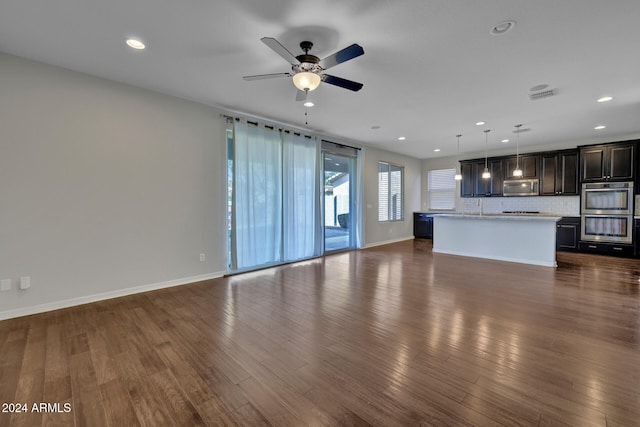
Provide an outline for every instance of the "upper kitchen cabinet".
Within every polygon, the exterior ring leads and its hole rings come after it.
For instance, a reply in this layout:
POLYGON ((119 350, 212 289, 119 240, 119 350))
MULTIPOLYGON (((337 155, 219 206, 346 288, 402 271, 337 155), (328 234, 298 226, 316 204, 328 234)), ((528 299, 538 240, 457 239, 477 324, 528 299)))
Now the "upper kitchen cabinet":
POLYGON ((503 174, 503 163, 501 159, 489 159, 486 163, 492 177, 486 179, 481 177, 485 167, 485 160, 461 161, 461 172, 462 176, 461 187, 461 197, 483 197, 502 196, 503 174))
POLYGON ((461 163, 460 167, 462 178, 460 186, 460 197, 474 197, 474 181, 475 183, 474 174, 474 163, 470 162, 459 162, 461 163))
MULTIPOLYGON (((518 163, 523 173, 522 177, 518 178, 529 179, 533 179, 538 178, 539 172, 539 164, 540 158, 536 155, 525 155, 519 157, 518 163)), ((510 157, 504 160, 504 173, 505 171, 504 179, 513 179, 513 172, 516 168, 516 157, 510 157)))
POLYGON ((580 147, 580 157, 581 171, 580 178, 582 182, 617 181, 630 181, 634 179, 635 173, 635 161, 637 141, 625 141, 627 142, 598 145, 580 147))
POLYGON ((578 174, 578 150, 565 150, 548 153, 543 153, 540 157, 541 166, 540 181, 540 195, 546 196, 561 195, 579 195, 578 174))

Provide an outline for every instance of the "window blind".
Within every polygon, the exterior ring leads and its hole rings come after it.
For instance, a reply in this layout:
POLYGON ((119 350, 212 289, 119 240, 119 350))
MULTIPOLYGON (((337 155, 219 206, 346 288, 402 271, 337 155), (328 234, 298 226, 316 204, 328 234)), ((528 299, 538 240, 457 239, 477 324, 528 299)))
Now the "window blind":
POLYGON ((454 178, 455 174, 455 168, 449 169, 428 170, 428 191, 429 205, 430 209, 439 210, 452 210, 455 208, 456 188, 456 182, 454 178))

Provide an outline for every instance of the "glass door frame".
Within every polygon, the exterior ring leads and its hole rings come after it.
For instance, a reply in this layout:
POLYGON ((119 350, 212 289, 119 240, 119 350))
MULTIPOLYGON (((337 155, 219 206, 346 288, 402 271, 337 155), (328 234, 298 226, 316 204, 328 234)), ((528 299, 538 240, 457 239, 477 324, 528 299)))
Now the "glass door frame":
POLYGON ((356 245, 355 238, 355 222, 357 219, 354 214, 355 212, 355 181, 354 177, 357 169, 356 164, 358 158, 356 154, 350 154, 323 147, 321 153, 322 164, 320 173, 321 175, 321 185, 320 191, 322 192, 321 203, 322 238, 323 250, 323 254, 345 251, 355 249, 356 245), (349 218, 347 230, 348 230, 348 246, 327 250, 326 237, 325 184, 325 162, 327 156, 335 156, 344 159, 348 159, 349 193, 349 218))

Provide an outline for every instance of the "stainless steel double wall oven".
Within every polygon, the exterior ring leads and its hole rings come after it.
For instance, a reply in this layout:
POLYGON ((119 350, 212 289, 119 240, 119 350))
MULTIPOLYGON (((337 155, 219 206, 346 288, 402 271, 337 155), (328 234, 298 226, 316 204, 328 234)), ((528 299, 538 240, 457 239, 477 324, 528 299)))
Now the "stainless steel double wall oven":
POLYGON ((634 186, 633 182, 605 182, 600 183, 583 183, 581 197, 581 239, 585 241, 619 243, 631 244, 633 240, 634 186))

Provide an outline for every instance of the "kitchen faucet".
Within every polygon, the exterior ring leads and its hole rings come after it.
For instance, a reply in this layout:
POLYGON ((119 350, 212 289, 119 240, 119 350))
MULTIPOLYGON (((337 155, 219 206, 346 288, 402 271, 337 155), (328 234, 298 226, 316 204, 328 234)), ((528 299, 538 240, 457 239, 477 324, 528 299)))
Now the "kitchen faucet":
POLYGON ((477 204, 479 208, 479 213, 481 217, 483 214, 483 200, 479 198, 477 201, 477 204))

